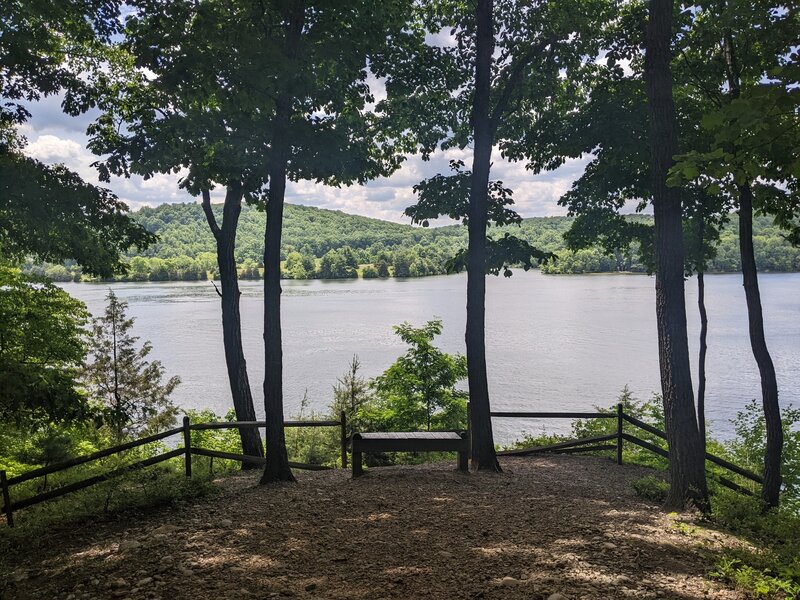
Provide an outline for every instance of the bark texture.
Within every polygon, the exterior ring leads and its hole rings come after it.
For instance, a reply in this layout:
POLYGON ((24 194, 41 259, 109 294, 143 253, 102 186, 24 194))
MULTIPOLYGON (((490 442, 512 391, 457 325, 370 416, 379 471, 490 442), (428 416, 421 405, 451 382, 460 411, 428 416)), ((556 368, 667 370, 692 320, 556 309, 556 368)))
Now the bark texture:
MULTIPOLYGON (((703 453, 705 454, 707 437, 705 411, 706 367, 707 343, 708 320, 705 302, 705 294, 704 275, 703 271, 698 271, 697 275, 698 291, 698 306, 701 325, 699 343, 698 372, 697 414, 698 422, 698 427, 701 439, 703 453)), ((701 250, 703 242, 701 237, 701 250)))
MULTIPOLYGON (((223 339, 227 371, 232 399, 237 421, 255 421, 256 417, 242 344, 240 309, 240 294, 235 256, 236 235, 243 196, 241 185, 237 183, 232 183, 227 186, 223 210, 222 224, 218 225, 212 210, 209 192, 203 191, 202 205, 210 228, 216 240, 217 259, 221 286, 221 298, 223 339)), ((244 455, 262 457, 264 453, 261 438, 257 428, 239 429, 244 455)), ((258 467, 244 462, 241 469, 250 469, 258 467)))
POLYGON ((493 440, 486 362, 485 333, 486 243, 486 235, 488 215, 488 190, 492 143, 492 131, 490 117, 490 96, 492 56, 494 49, 493 18, 493 0, 478 0, 476 10, 476 57, 475 94, 473 102, 472 118, 474 130, 474 148, 468 222, 468 245, 467 318, 465 339, 467 352, 469 393, 470 397, 472 446, 471 451, 472 469, 500 471, 493 440))
POLYGON ((705 511, 709 507, 705 473, 705 464, 695 411, 688 345, 684 282, 684 253, 682 223, 682 203, 679 189, 667 187, 667 176, 678 148, 678 129, 672 93, 672 76, 670 71, 673 6, 672 0, 650 0, 646 39, 645 74, 650 123, 651 172, 655 227, 656 277, 656 305, 661 383, 670 456, 670 486, 666 503, 670 509, 684 509, 689 503, 705 511))
MULTIPOLYGON (((281 92, 276 101, 268 199, 266 211, 267 217, 265 232, 264 263, 264 323, 265 369, 264 392, 266 420, 266 463, 260 483, 296 480, 290 468, 285 440, 282 374, 281 290, 280 279, 280 255, 283 213, 287 176, 287 167, 291 153, 289 133, 292 105, 292 98, 289 92, 281 92)), ((294 1, 287 8, 286 56, 289 61, 296 60, 305 17, 305 6, 303 1, 294 1)))
POLYGON ((747 306, 751 348, 759 370, 761 381, 762 403, 765 417, 766 439, 762 493, 762 500, 766 508, 778 507, 782 482, 781 471, 783 440, 783 432, 775 369, 766 343, 762 310, 753 243, 752 190, 748 184, 739 187, 739 235, 743 282, 747 306))
MULTIPOLYGON (((763 317, 753 243, 753 194, 750 182, 738 186, 739 198, 739 235, 741 266, 747 307, 751 348, 760 373, 762 396, 762 404, 765 416, 766 444, 764 459, 764 482, 762 488, 762 498, 765 508, 772 508, 778 506, 780 498, 783 433, 775 369, 766 343, 763 321, 763 317)), ((739 97, 741 90, 741 80, 732 32, 726 31, 723 43, 723 50, 729 94, 732 99, 739 97)))

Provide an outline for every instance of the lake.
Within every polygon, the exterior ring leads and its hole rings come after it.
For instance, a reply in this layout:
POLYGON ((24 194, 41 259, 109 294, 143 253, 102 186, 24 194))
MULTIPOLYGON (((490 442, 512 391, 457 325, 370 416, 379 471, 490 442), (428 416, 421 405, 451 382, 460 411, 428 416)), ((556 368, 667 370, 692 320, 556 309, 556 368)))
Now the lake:
MULTIPOLYGON (((491 402, 494 410, 581 410, 614 404, 623 386, 628 385, 638 399, 646 399, 659 390, 659 381, 653 279, 647 276, 622 274, 551 276, 517 270, 511 278, 489 277, 487 287, 487 349, 491 402)), ((437 345, 449 352, 464 352, 466 278, 465 274, 402 280, 283 281, 284 392, 286 416, 297 416, 305 392, 312 410, 324 411, 332 399, 332 387, 347 368, 354 353, 359 356, 365 377, 374 377, 385 369, 405 350, 391 328, 404 321, 418 325, 436 316, 442 318, 445 327, 437 345)), ((184 408, 209 408, 223 415, 231 405, 223 352, 219 299, 209 282, 167 282, 163 283, 61 284, 69 293, 85 302, 93 314, 101 314, 109 286, 129 304, 129 314, 136 318, 134 334, 153 343, 152 357, 162 361, 169 375, 178 374, 183 379, 172 398, 184 408)), ((731 436, 730 420, 749 400, 760 397, 760 380, 749 346, 744 295, 739 274, 707 275, 706 292, 709 315, 707 413, 712 432, 722 438, 731 436)), ((776 367, 782 405, 798 404, 800 373, 800 273, 760 275, 767 340, 776 367)), ((258 413, 263 416, 262 282, 242 282, 241 310, 245 353, 258 413)), ((566 431, 567 422, 549 421, 495 419, 495 441, 506 444, 527 431, 566 431)), ((687 300, 692 358, 696 362, 699 322, 696 306, 696 281, 687 281, 687 300)))

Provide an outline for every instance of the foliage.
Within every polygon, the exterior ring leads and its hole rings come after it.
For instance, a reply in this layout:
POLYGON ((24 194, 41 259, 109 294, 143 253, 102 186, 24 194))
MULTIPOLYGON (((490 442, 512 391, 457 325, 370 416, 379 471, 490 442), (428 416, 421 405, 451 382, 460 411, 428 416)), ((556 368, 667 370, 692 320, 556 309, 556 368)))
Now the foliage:
POLYGON ((107 276, 124 269, 121 255, 134 246, 143 249, 156 239, 127 216, 127 206, 109 191, 84 182, 78 175, 61 165, 49 166, 24 155, 25 140, 16 129, 30 117, 25 103, 61 93, 63 111, 73 116, 85 112, 97 103, 97 89, 86 73, 99 72, 106 57, 107 44, 119 28, 118 15, 119 4, 113 0, 65 0, 57 3, 4 2, 0 10, 0 128, 0 255, 18 260, 32 254, 40 260, 59 261, 75 258, 89 274, 107 276))
POLYGON ((84 370, 83 379, 91 399, 100 406, 104 420, 118 441, 127 436, 166 428, 174 422, 177 409, 168 398, 179 382, 177 375, 162 383, 165 370, 159 361, 146 360, 152 349, 150 342, 146 342, 137 348, 139 338, 130 334, 135 320, 126 316, 127 302, 119 300, 110 289, 104 316, 93 319, 90 354, 92 359, 84 370))
POLYGON ((0 421, 32 424, 49 421, 80 420, 88 415, 88 407, 84 395, 78 390, 77 379, 86 351, 84 326, 89 318, 85 305, 43 278, 23 275, 17 270, 0 264, 0 421))
MULTIPOLYGON (((442 321, 435 318, 422 327, 416 328, 407 323, 395 327, 395 332, 410 348, 382 374, 370 381, 360 375, 361 364, 357 356, 353 357, 346 373, 339 379, 333 389, 333 400, 327 415, 306 412, 308 398, 304 397, 298 419, 338 420, 342 411, 346 414, 348 426, 347 436, 358 431, 458 430, 466 427, 466 408, 467 394, 455 386, 466 377, 466 360, 463 356, 446 354, 433 345, 434 338, 442 332, 442 321)), ((340 444, 340 430, 333 428, 292 428, 286 432, 287 446, 292 460, 314 464, 336 466, 339 460, 340 444)), ((439 454, 414 455, 386 453, 365 456, 369 465, 382 465, 437 459, 439 454)))
POLYGON ((788 232, 787 237, 795 243, 800 241, 799 153, 800 137, 798 110, 800 98, 797 88, 797 65, 798 51, 796 45, 797 15, 795 10, 777 10, 767 3, 734 2, 723 3, 701 2, 691 14, 691 21, 681 42, 684 46, 680 62, 703 100, 702 109, 697 116, 699 135, 695 143, 687 147, 671 171, 671 182, 676 185, 692 182, 712 196, 720 198, 726 206, 736 206, 741 186, 753 185, 757 209, 760 213, 773 215, 777 224, 788 232))
POLYGON ((364 406, 374 401, 374 392, 373 387, 369 381, 360 375, 361 363, 357 355, 354 355, 347 371, 343 376, 337 379, 337 383, 333 387, 333 402, 331 406, 331 412, 332 418, 336 418, 341 412, 345 413, 348 425, 348 436, 357 431, 366 429, 365 424, 360 422, 359 417, 364 406))
POLYGON ((648 475, 634 482, 633 485, 635 491, 640 496, 661 504, 665 502, 667 495, 668 487, 668 483, 663 479, 653 475, 648 475))
MULTIPOLYGON (((48 534, 55 530, 82 523, 96 524, 100 521, 124 519, 132 523, 161 506, 179 506, 191 499, 214 493, 216 489, 209 477, 199 472, 191 478, 184 477, 182 457, 95 485, 80 491, 15 512, 15 528, 0 527, 0 555, 4 555, 18 548, 32 549, 51 540, 48 534)), ((105 464, 92 471, 81 469, 74 471, 60 483, 65 484, 108 470, 111 465, 105 464)), ((0 561, 0 576, 4 575, 4 564, 0 561)), ((15 486, 11 489, 16 491, 19 486, 15 486)))
POLYGON ((800 515, 795 507, 783 505, 764 514, 761 503, 757 497, 749 498, 727 490, 718 490, 713 497, 714 522, 744 539, 743 546, 726 549, 718 560, 712 575, 725 580, 756 597, 785 599, 796 598, 800 593, 800 515))
POLYGON ((442 333, 442 320, 436 319, 427 322, 425 326, 417 328, 405 323, 394 327, 395 332, 409 348, 407 352, 396 360, 385 372, 374 380, 373 385, 376 396, 375 406, 370 412, 383 430, 395 431, 416 430, 451 430, 463 428, 466 423, 466 405, 468 394, 455 388, 456 384, 467 376, 466 358, 459 354, 453 355, 446 354, 433 345, 434 338, 442 333))
MULTIPOLYGON (((730 461, 751 471, 761 473, 764 467, 763 460, 766 436, 765 419, 759 404, 753 399, 732 421, 736 437, 724 444, 724 451, 730 461)), ((800 410, 788 405, 782 412, 782 422, 784 433, 784 442, 782 460, 782 478, 783 482, 782 499, 788 510, 800 513, 800 410)))
MULTIPOLYGON (((290 460, 316 465, 322 465, 334 467, 341 466, 340 459, 340 429, 332 427, 294 427, 286 431, 286 444, 290 460)), ((339 414, 335 410, 336 402, 332 405, 331 415, 320 415, 314 411, 306 412, 308 407, 308 396, 304 393, 299 414, 292 417, 298 420, 339 420, 339 414)))
MULTIPOLYGON (((243 454, 240 434, 236 428, 224 429, 193 430, 190 434, 192 447, 196 447, 211 450, 236 454, 243 454)), ((189 417, 191 424, 197 424, 227 421, 232 422, 237 421, 234 409, 230 409, 222 419, 210 409, 202 410, 186 410, 185 415, 189 417)), ((198 456, 192 456, 194 474, 194 466, 202 466, 207 463, 208 474, 213 474, 215 461, 218 465, 216 472, 235 472, 241 463, 224 459, 207 458, 198 456)))
MULTIPOLYGON (((460 225, 422 228, 310 207, 287 205, 285 209, 282 277, 290 279, 320 278, 320 260, 331 251, 354 256, 363 277, 368 264, 376 268, 379 277, 415 277, 447 273, 447 262, 466 247, 466 228, 460 225)), ((115 278, 128 281, 199 280, 217 277, 216 253, 213 237, 209 236, 201 207, 196 204, 164 204, 154 208, 145 207, 131 215, 160 239, 148 250, 128 255, 128 272, 115 278)), ((644 272, 650 268, 641 259, 637 244, 610 252, 601 244, 570 251, 564 237, 570 230, 576 219, 568 217, 536 217, 522 220, 521 224, 493 228, 493 238, 502 238, 507 232, 544 252, 556 254, 556 259, 541 264, 544 273, 644 272)), ((800 271, 800 248, 793 248, 770 217, 756 217, 754 224, 754 241, 759 271, 800 271)), ((239 224, 237 251, 240 278, 261 279, 264 213, 245 205, 239 224)), ((723 229, 706 264, 706 272, 737 272, 740 268, 736 215, 730 215, 731 224, 723 229)), ((24 271, 60 281, 80 280, 83 269, 73 261, 62 264, 37 264, 29 260, 23 266, 24 271)), ((629 215, 624 218, 649 229, 652 218, 646 215, 629 215)))
POLYGON ((49 166, 15 152, 0 152, 0 252, 7 258, 21 259, 32 255, 42 261, 76 260, 87 274, 107 277, 126 270, 123 254, 132 248, 144 249, 157 239, 127 215, 128 207, 108 190, 86 183, 75 173, 60 165, 49 166))

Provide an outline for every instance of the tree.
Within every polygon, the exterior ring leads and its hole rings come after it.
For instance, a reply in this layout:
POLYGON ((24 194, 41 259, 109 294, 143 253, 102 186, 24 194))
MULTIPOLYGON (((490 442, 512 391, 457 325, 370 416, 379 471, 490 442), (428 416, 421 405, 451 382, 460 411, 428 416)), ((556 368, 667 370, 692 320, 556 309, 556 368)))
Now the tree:
MULTIPOLYGON (((227 187, 224 205, 222 223, 218 224, 214 214, 208 189, 202 189, 202 206, 210 229, 216 241, 217 251, 217 261, 222 290, 219 294, 221 303, 223 338, 228 376, 236 418, 240 421, 255 421, 256 417, 253 399, 248 376, 242 341, 240 307, 240 294, 235 253, 237 227, 244 193, 239 182, 230 182, 227 187)), ((258 428, 239 428, 243 453, 249 456, 264 457, 264 451, 258 428)), ((258 466, 242 462, 242 469, 255 468, 258 466)))
POLYGON ((77 379, 84 360, 86 344, 84 327, 89 316, 84 304, 43 278, 22 275, 19 270, 0 264, 0 420, 27 427, 48 422, 81 421, 92 414, 85 397, 80 391, 77 379))
POLYGON ((125 268, 123 253, 133 247, 145 248, 156 239, 127 216, 127 206, 109 191, 89 184, 64 166, 49 166, 23 155, 24 141, 15 128, 31 117, 24 103, 59 93, 63 94, 62 107, 66 113, 74 116, 86 111, 96 103, 98 90, 86 73, 99 69, 106 56, 107 43, 118 30, 118 3, 112 0, 67 0, 57 3, 4 3, 0 10, 0 96, 5 100, 0 106, 0 254, 9 259, 21 259, 31 255, 42 261, 77 260, 87 273, 106 277, 125 268))
POLYGON ((511 148, 512 154, 526 157, 533 172, 559 167, 568 158, 592 155, 584 173, 560 200, 576 218, 565 237, 568 247, 576 251, 599 245, 608 256, 631 247, 638 248, 639 260, 648 271, 656 273, 658 325, 663 398, 674 465, 670 469, 682 471, 701 484, 687 483, 684 476, 673 476, 669 502, 680 507, 689 500, 705 507, 703 443, 698 430, 689 368, 683 273, 702 272, 727 214, 700 186, 683 186, 679 189, 666 189, 665 169, 670 166, 679 142, 687 147, 703 137, 697 125, 698 101, 683 86, 675 96, 670 69, 672 34, 672 13, 656 2, 650 2, 648 12, 644 3, 627 3, 602 32, 604 59, 577 70, 572 84, 561 88, 546 109, 532 116, 537 126, 511 148), (632 204, 641 212, 653 202, 656 226, 619 213, 632 204), (680 217, 685 216, 693 251, 684 252, 680 217))
POLYGON ((339 418, 342 412, 346 414, 349 436, 360 429, 362 424, 359 417, 360 410, 373 399, 372 389, 369 381, 360 375, 361 364, 357 355, 354 355, 346 373, 342 377, 337 378, 337 382, 333 387, 333 402, 331 406, 332 411, 331 419, 339 418))
POLYGON ((472 464, 475 469, 499 470, 492 435, 485 346, 485 276, 487 272, 510 274, 509 266, 522 263, 526 268, 548 256, 514 235, 487 239, 487 228, 492 217, 496 223, 519 222, 505 206, 510 204, 511 191, 503 189, 502 182, 489 183, 492 149, 497 144, 505 155, 511 141, 523 134, 514 115, 534 113, 545 105, 555 89, 563 85, 561 73, 584 61, 595 43, 589 33, 604 16, 605 6, 603 2, 535 2, 521 10, 518 2, 478 0, 471 11, 466 4, 442 2, 422 10, 421 21, 432 31, 449 28, 456 43, 438 47, 430 46, 393 59, 401 65, 387 80, 387 103, 403 131, 410 129, 416 134, 414 141, 426 158, 439 144, 443 148, 473 146, 472 171, 464 172, 458 163, 452 165, 456 173, 448 178, 441 175, 424 182, 418 191, 421 203, 407 211, 417 223, 445 214, 465 221, 468 229, 468 248, 449 264, 451 270, 466 267, 468 275, 466 339, 472 423, 472 464))
POLYGON ((458 429, 463 427, 466 421, 466 410, 467 392, 456 389, 455 385, 467 376, 467 359, 460 354, 452 355, 443 352, 433 344, 434 338, 442 333, 442 320, 434 319, 418 329, 406 323, 394 327, 395 332, 409 348, 407 352, 396 360, 384 373, 375 379, 373 384, 382 415, 383 424, 390 429, 458 429))
POLYGON ((90 399, 99 405, 106 424, 118 442, 142 432, 163 429, 174 423, 177 412, 169 397, 181 380, 175 375, 162 384, 165 370, 160 361, 151 361, 147 359, 153 347, 148 341, 137 347, 139 339, 131 333, 135 319, 127 317, 127 302, 119 300, 114 292, 109 289, 105 314, 93 320, 90 342, 90 360, 82 374, 90 399))
POLYGON ((777 10, 766 2, 747 3, 734 1, 722 3, 701 3, 693 15, 693 27, 686 38, 685 62, 692 70, 707 103, 700 121, 705 143, 683 153, 673 171, 673 182, 678 185, 686 181, 700 185, 730 205, 738 207, 740 258, 748 313, 750 342, 760 375, 767 436, 762 497, 765 507, 777 507, 780 495, 783 434, 775 369, 766 343, 753 240, 753 211, 773 215, 776 223, 788 232, 787 238, 796 244, 800 241, 800 201, 797 166, 800 155, 798 76, 796 37, 797 10, 777 10))
POLYGON ((112 89, 120 95, 108 104, 94 131, 96 152, 111 154, 102 166, 104 174, 169 172, 187 165, 188 173, 181 184, 195 195, 216 185, 239 186, 245 198, 263 207, 267 216, 264 234, 264 304, 266 463, 262 482, 294 479, 288 464, 283 426, 282 345, 280 314, 280 261, 284 201, 287 179, 303 179, 339 185, 390 173, 400 163, 393 144, 376 130, 377 119, 364 108, 372 98, 366 82, 368 57, 383 50, 395 34, 401 36, 409 0, 323 2, 238 0, 234 2, 141 0, 131 3, 139 9, 127 20, 125 44, 134 58, 120 70, 126 83, 112 89), (121 121, 127 125, 122 134, 116 125, 121 121))
POLYGON ((705 458, 697 424, 689 359, 684 288, 684 260, 681 189, 667 186, 668 172, 678 151, 678 124, 674 107, 670 64, 673 33, 673 4, 671 0, 650 0, 645 47, 645 76, 650 122, 650 149, 655 238, 656 305, 662 390, 668 443, 670 451, 670 487, 666 502, 669 507, 683 508, 689 501, 703 510, 708 510, 708 495, 705 473, 705 458))

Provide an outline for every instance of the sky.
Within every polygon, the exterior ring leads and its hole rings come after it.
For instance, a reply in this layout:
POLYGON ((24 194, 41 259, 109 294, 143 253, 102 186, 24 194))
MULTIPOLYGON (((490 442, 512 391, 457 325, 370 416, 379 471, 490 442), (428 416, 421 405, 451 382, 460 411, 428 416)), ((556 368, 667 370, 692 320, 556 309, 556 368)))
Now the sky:
MULTIPOLYGON (((49 97, 29 107, 33 117, 20 128, 28 143, 25 153, 47 164, 63 163, 90 182, 108 187, 133 210, 146 206, 154 206, 164 203, 192 202, 197 200, 178 187, 179 175, 158 175, 146 181, 137 176, 127 179, 114 177, 109 184, 100 184, 96 171, 90 164, 99 159, 86 148, 86 127, 94 119, 91 114, 75 118, 62 113, 59 97, 49 97)), ((471 162, 471 150, 462 150, 455 149, 437 153, 428 161, 410 155, 399 170, 389 178, 382 178, 361 186, 334 188, 311 182, 289 183, 286 196, 286 202, 334 210, 408 224, 409 219, 403 215, 403 210, 416 202, 412 187, 422 180, 440 173, 449 174, 449 160, 462 159, 468 166, 471 162)), ((588 158, 569 161, 556 171, 535 175, 525 169, 524 164, 506 162, 495 149, 491 179, 498 179, 513 190, 517 211, 524 217, 564 215, 566 211, 557 204, 558 199, 582 173, 588 158)), ((222 201, 222 192, 218 189, 211 200, 222 201)))

